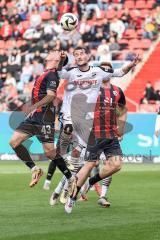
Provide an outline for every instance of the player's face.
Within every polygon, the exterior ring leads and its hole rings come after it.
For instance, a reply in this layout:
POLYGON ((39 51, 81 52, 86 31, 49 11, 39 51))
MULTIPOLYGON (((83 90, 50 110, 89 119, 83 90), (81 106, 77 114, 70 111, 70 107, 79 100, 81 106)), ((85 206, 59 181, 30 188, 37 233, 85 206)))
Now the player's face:
POLYGON ((89 61, 89 54, 86 53, 84 49, 78 49, 80 50, 75 50, 74 53, 75 61, 78 66, 82 66, 86 65, 89 61))
POLYGON ((53 68, 58 68, 59 62, 60 64, 61 56, 61 52, 59 51, 53 51, 49 53, 45 60, 46 62, 46 68, 52 69, 53 68))

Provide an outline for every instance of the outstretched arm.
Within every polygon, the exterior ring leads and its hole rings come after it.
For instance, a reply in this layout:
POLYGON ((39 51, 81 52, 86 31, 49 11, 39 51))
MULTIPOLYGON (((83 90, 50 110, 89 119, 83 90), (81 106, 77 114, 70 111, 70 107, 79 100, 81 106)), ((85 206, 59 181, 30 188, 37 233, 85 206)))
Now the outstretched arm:
POLYGON ((124 73, 125 74, 126 74, 138 64, 140 60, 139 57, 139 55, 137 55, 134 60, 133 60, 126 66, 122 68, 122 70, 124 73))
POLYGON ((128 65, 124 67, 119 69, 115 69, 112 75, 112 77, 122 77, 126 74, 138 64, 140 60, 139 61, 138 55, 137 55, 134 60, 129 63, 128 65))

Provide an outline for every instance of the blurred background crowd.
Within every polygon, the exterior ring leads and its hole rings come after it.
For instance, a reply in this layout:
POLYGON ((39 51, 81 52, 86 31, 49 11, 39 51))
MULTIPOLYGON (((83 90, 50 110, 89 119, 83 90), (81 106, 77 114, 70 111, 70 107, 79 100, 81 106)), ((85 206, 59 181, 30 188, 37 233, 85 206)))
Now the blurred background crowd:
MULTIPOLYGON (((103 61, 122 62, 132 60, 138 52, 142 60, 146 51, 148 51, 153 41, 156 41, 160 27, 160 0, 139 1, 129 0, 76 0, 70 1, 48 0, 0 0, 0 111, 14 110, 29 98, 34 80, 44 71, 44 59, 50 49, 63 49, 68 52, 69 62, 68 66, 74 64, 72 52, 74 47, 86 45, 90 50, 91 54, 91 61, 94 65, 99 61, 103 61), (78 15, 79 23, 78 29, 70 32, 66 32, 60 27, 59 22, 60 17, 67 12, 71 12, 78 15)), ((151 101, 160 101, 160 92, 157 88, 155 91, 153 85, 148 82, 140 103, 148 103, 151 101)))

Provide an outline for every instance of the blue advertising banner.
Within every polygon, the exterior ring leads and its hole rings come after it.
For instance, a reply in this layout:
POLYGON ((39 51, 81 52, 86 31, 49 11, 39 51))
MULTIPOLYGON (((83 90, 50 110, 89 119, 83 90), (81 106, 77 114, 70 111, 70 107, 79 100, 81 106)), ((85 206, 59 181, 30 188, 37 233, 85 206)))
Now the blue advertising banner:
MULTIPOLYGON (((154 136, 154 128, 156 116, 156 114, 145 114, 129 113, 128 116, 127 122, 131 124, 133 128, 130 132, 126 133, 122 142, 121 143, 122 148, 125 155, 149 155, 156 156, 160 155, 160 137, 158 140, 158 138, 154 136)), ((16 126, 17 123, 17 126, 20 120, 21 122, 21 117, 17 113, 16 118, 16 123, 14 127, 12 123, 11 125, 11 113, 0 113, 0 154, 12 154, 14 153, 8 143, 11 136, 16 126)), ((41 145, 35 137, 31 139, 31 143, 30 152, 34 154, 39 154, 43 153, 43 149, 42 149, 41 145)), ((13 121, 12 119, 12 122, 15 122, 15 120, 13 121)))

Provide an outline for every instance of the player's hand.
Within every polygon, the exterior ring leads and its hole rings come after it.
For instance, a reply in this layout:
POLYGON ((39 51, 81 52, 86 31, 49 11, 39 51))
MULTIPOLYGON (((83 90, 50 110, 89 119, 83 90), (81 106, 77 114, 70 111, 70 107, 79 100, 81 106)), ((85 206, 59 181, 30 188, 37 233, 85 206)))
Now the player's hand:
POLYGON ((36 110, 37 109, 32 108, 34 107, 27 104, 26 103, 23 107, 22 111, 24 112, 27 117, 32 116, 36 110))
POLYGON ((61 51, 61 55, 59 56, 61 56, 61 60, 66 59, 67 55, 64 51, 61 51))
POLYGON ((160 133, 160 130, 156 130, 158 131, 155 131, 155 136, 158 137, 159 137, 160 133))
POLYGON ((123 139, 123 135, 118 137, 118 141, 122 141, 123 139))
POLYGON ((139 56, 139 54, 138 53, 134 59, 133 61, 132 59, 132 63, 133 67, 137 65, 140 61, 139 56))

